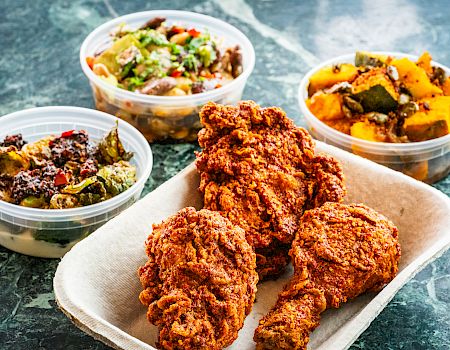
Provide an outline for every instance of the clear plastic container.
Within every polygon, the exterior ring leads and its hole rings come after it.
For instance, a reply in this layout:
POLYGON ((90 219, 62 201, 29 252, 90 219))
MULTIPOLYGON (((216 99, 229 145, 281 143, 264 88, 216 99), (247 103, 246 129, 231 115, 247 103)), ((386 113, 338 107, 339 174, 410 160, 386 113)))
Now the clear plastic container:
MULTIPOLYGON (((449 174, 450 170, 450 134, 439 138, 420 142, 402 143, 389 143, 366 141, 338 131, 327 125, 312 114, 305 102, 308 97, 308 88, 310 77, 319 70, 327 66, 342 63, 354 63, 355 54, 350 54, 337 57, 321 64, 308 72, 302 80, 299 87, 298 98, 300 109, 305 119, 310 132, 317 139, 354 153, 425 182, 430 183, 436 182, 449 174)), ((418 57, 416 56, 393 52, 374 52, 374 53, 398 57, 407 57, 417 62, 418 57)), ((450 69, 433 61, 432 65, 441 67, 450 75, 450 69)))
MULTIPOLYGON (((32 256, 54 258, 61 257, 76 243, 135 202, 139 198, 145 183, 151 172, 153 162, 151 149, 148 143, 141 133, 126 122, 119 120, 119 135, 125 149, 134 152, 134 156, 130 162, 137 167, 137 182, 126 191, 106 201, 84 207, 69 209, 43 209, 29 208, 13 204, 0 200, 0 244, 14 251, 32 256)), ((0 117, 0 139, 12 134, 21 133, 26 141, 33 141, 52 134, 59 134, 64 131, 75 129, 82 129, 87 131, 91 140, 98 141, 114 126, 117 118, 105 113, 89 109, 76 107, 44 107, 24 110, 0 117)))
POLYGON ((198 113, 202 105, 209 101, 225 104, 236 104, 241 98, 246 82, 254 67, 255 61, 255 55, 253 47, 248 38, 240 31, 231 25, 212 17, 196 13, 183 11, 161 10, 135 13, 116 18, 102 25, 90 33, 83 43, 80 50, 80 59, 83 72, 89 79, 93 92, 96 109, 118 116, 138 128, 150 142, 167 139, 194 141, 201 126, 198 113), (185 96, 158 96, 144 95, 118 88, 107 83, 96 75, 87 64, 86 57, 91 56, 103 51, 111 45, 111 31, 121 24, 126 23, 132 28, 137 28, 153 17, 165 17, 169 24, 177 24, 202 30, 207 29, 212 35, 222 39, 224 47, 239 45, 242 51, 243 59, 243 72, 237 78, 217 89, 202 93, 185 96))

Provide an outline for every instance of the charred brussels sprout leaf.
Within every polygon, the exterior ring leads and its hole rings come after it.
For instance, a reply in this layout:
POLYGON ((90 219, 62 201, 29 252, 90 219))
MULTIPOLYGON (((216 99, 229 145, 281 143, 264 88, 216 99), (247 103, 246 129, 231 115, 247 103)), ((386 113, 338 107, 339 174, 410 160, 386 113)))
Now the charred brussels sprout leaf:
POLYGON ((117 195, 123 192, 132 186, 136 181, 136 168, 125 161, 120 161, 112 165, 108 165, 99 170, 97 174, 98 179, 103 182, 107 192, 113 196, 117 195))
POLYGON ((108 164, 113 164, 121 160, 129 160, 133 156, 132 152, 126 152, 119 138, 118 129, 118 124, 116 121, 116 124, 106 136, 102 139, 98 145, 98 157, 100 162, 105 162, 108 164))
POLYGON ((80 193, 78 196, 79 200, 79 203, 83 206, 91 205, 97 203, 98 203, 105 199, 101 194, 93 193, 80 193))
POLYGON ((37 197, 33 196, 29 196, 25 198, 20 202, 21 207, 22 206, 34 208, 45 208, 47 205, 46 201, 44 197, 44 196, 37 197))
POLYGON ((72 195, 78 194, 85 189, 91 185, 97 182, 97 178, 94 176, 84 180, 79 183, 66 186, 62 191, 63 193, 68 194, 74 194, 72 195))
POLYGON ((74 195, 77 199, 78 203, 84 206, 94 204, 109 198, 108 194, 102 181, 99 181, 99 179, 96 175, 86 179, 77 184, 67 186, 61 191, 66 194, 74 195))

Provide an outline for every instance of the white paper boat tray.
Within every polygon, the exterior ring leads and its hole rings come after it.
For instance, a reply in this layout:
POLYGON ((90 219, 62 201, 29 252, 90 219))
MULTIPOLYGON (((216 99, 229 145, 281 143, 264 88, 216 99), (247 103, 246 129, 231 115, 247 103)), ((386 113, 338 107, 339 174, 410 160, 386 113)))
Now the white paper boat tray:
MULTIPOLYGON (((136 270, 147 261, 143 245, 151 229, 152 223, 159 222, 186 206, 201 207, 201 200, 197 189, 199 180, 194 166, 190 165, 184 170, 79 243, 62 259, 54 279, 54 289, 57 302, 62 311, 81 329, 95 338, 116 349, 154 349, 158 329, 146 321, 146 310, 137 299, 141 289, 136 270)), ((337 157, 343 164, 348 190, 347 202, 365 203, 387 216, 398 226, 402 253, 399 275, 378 294, 366 294, 336 310, 329 310, 324 313, 320 325, 314 332, 310 340, 309 349, 329 349, 338 350, 348 348, 376 317, 402 286, 427 264, 450 247, 450 199, 439 191, 399 173, 331 146, 318 142, 317 149, 337 157)), ((275 302, 278 293, 289 277, 288 273, 280 279, 259 284, 256 303, 237 339, 229 349, 238 350, 254 349, 253 334, 259 320, 275 302)))

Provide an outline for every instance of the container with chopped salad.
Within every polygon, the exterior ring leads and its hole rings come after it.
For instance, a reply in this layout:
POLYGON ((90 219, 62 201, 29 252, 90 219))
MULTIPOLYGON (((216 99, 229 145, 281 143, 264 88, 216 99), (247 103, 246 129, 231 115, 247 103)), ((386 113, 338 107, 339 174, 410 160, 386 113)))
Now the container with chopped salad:
POLYGON ((140 130, 150 142, 168 139, 191 141, 197 139, 197 133, 201 126, 198 116, 198 111, 202 105, 210 100, 225 103, 236 103, 241 97, 245 82, 254 65, 254 53, 251 44, 243 34, 233 27, 212 17, 181 11, 150 11, 125 16, 109 22, 98 28, 83 43, 80 54, 82 66, 92 85, 97 109, 113 114, 129 122, 140 130))
POLYGON ((133 29, 125 25, 120 25, 113 34, 113 45, 95 57, 87 57, 88 63, 94 73, 110 84, 131 91, 147 95, 174 96, 183 96, 200 93, 218 88, 231 81, 242 73, 242 54, 239 46, 230 47, 223 50, 220 46, 220 42, 207 31, 198 31, 197 29, 167 24, 165 18, 156 17, 148 21, 138 29, 133 29))

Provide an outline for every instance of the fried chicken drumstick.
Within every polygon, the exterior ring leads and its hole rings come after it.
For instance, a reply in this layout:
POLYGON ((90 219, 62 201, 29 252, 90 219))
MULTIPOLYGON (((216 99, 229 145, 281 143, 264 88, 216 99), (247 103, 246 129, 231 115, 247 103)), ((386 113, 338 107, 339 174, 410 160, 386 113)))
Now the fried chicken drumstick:
POLYGON ((310 333, 319 325, 320 313, 329 307, 338 308, 343 303, 367 291, 377 291, 394 278, 398 270, 398 263, 400 256, 400 247, 398 241, 398 230, 389 220, 375 211, 363 205, 348 205, 336 203, 326 203, 321 207, 305 212, 290 253, 295 270, 294 276, 280 295, 274 308, 261 320, 253 338, 257 344, 256 349, 260 350, 279 349, 293 350, 306 349, 310 333))
POLYGON ((231 344, 237 337, 238 331, 242 328, 245 316, 249 313, 254 302, 258 277, 255 271, 256 258, 251 246, 246 241, 244 231, 216 212, 205 210, 196 211, 192 206, 183 209, 160 224, 155 225, 146 243, 148 262, 137 271, 144 289, 139 297, 143 305, 148 307, 147 316, 149 321, 159 327, 158 348, 171 350, 192 349, 218 350, 231 344))
POLYGON ((317 207, 328 201, 340 202, 346 193, 341 165, 333 157, 315 154, 315 145, 309 133, 301 127, 296 127, 281 109, 276 107, 262 108, 252 101, 244 101, 235 106, 227 106, 211 103, 206 104, 199 113, 204 128, 199 133, 199 143, 203 150, 197 156, 196 166, 201 176, 200 190, 204 197, 204 207, 211 210, 218 211, 245 230, 248 242, 254 247, 257 257, 257 267, 260 279, 269 276, 275 276, 282 272, 289 261, 288 253, 298 227, 299 220, 305 209, 317 207))

